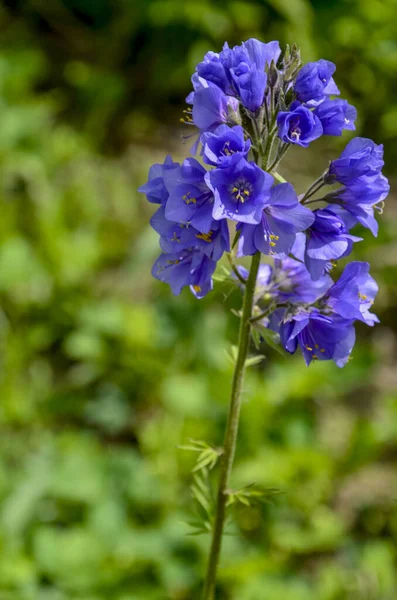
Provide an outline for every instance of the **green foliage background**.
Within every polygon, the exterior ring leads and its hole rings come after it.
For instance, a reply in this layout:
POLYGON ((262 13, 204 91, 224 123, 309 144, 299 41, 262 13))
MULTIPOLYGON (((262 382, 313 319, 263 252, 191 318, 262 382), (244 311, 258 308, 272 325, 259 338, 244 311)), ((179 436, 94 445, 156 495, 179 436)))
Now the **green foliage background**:
MULTIPOLYGON (((359 108, 358 133, 385 143, 386 169, 392 183, 396 175, 397 97, 396 0, 271 0, 231 1, 189 0, 8 0, 0 6, 0 347, 0 600, 197 600, 208 546, 208 536, 187 536, 193 502, 189 491, 194 455, 176 448, 190 437, 221 445, 232 372, 225 351, 236 339, 237 321, 228 309, 239 306, 240 296, 217 284, 216 291, 199 303, 185 291, 178 299, 150 276, 150 266, 158 251, 157 240, 148 223, 152 209, 135 190, 145 180, 148 167, 171 150, 177 159, 188 153, 189 143, 181 146, 179 119, 194 65, 208 49, 219 49, 225 40, 235 44, 251 36, 300 44, 305 61, 325 57, 337 63, 337 79, 344 96, 359 108)), ((355 258, 370 260, 381 289, 375 308, 383 323, 370 332, 361 326, 353 360, 343 371, 325 362, 306 369, 300 356, 286 360, 265 347, 266 361, 248 372, 233 485, 234 489, 253 482, 280 491, 269 502, 237 507, 224 545, 218 600, 394 600, 397 595, 397 388, 396 341, 397 209, 392 191, 377 240, 364 231, 365 242, 355 250, 355 258)), ((329 138, 288 155, 283 172, 302 191, 347 141, 329 138)))

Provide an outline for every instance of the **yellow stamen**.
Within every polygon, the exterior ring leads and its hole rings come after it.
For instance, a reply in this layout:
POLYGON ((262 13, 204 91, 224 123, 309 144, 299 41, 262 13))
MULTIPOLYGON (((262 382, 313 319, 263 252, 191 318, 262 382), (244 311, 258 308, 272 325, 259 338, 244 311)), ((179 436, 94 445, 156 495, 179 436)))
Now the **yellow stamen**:
POLYGON ((212 239, 213 231, 211 231, 207 233, 200 233, 195 235, 196 238, 201 239, 206 242, 212 242, 212 239))
POLYGON ((201 287, 198 285, 194 285, 192 286, 195 292, 199 293, 201 291, 201 287))

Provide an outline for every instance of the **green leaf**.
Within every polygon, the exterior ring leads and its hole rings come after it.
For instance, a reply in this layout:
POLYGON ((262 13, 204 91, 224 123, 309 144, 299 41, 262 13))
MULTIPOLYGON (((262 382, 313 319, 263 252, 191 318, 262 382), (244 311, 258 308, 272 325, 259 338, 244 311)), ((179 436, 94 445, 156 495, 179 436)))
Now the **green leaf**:
POLYGON ((287 352, 284 349, 280 343, 279 335, 262 326, 262 325, 255 324, 255 328, 259 330, 261 336, 266 344, 278 352, 281 356, 286 357, 288 356, 287 352))

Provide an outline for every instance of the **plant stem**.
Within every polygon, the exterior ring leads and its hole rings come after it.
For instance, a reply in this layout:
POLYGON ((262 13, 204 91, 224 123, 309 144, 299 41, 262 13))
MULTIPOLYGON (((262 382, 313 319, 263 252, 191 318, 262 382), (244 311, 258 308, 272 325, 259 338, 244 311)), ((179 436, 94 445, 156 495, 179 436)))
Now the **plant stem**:
POLYGON ((247 282, 245 278, 242 276, 234 262, 234 260, 231 254, 232 253, 227 253, 227 257, 230 265, 234 273, 239 281, 244 285, 246 285, 247 282))
POLYGON ((324 186, 326 183, 324 180, 324 174, 317 179, 313 182, 313 183, 308 189, 301 200, 302 205, 303 204, 307 203, 306 201, 324 186))
POLYGON ((258 251, 252 258, 251 266, 245 289, 242 314, 240 325, 237 358, 233 378, 231 398, 224 442, 223 453, 221 461, 219 483, 215 518, 213 526, 212 539, 204 588, 203 600, 214 600, 217 571, 221 549, 223 529, 225 520, 228 486, 234 458, 238 429, 241 404, 241 394, 245 370, 245 366, 249 345, 251 326, 251 321, 256 281, 262 255, 258 251))

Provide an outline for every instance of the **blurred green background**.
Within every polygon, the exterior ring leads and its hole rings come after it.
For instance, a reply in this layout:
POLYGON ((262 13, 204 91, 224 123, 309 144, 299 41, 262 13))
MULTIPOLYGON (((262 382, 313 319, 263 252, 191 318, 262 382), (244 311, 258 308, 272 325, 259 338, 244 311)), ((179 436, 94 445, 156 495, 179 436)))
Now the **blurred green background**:
MULTIPOLYGON (((226 39, 232 45, 250 37, 300 44, 305 61, 324 57, 337 63, 336 79, 345 97, 359 109, 358 134, 385 143, 386 173, 394 184, 397 156, 397 0, 218 0, 6 0, 0 6, 0 523, 0 600, 198 600, 209 538, 188 536, 193 504, 189 489, 195 456, 176 448, 190 437, 221 445, 232 373, 224 350, 236 341, 237 320, 229 311, 240 304, 239 295, 218 284, 210 296, 199 302, 186 291, 173 298, 168 287, 150 278, 150 267, 158 252, 158 242, 148 223, 153 208, 135 189, 146 180, 148 168, 171 151, 177 160, 188 154, 190 142, 181 145, 181 135, 189 133, 178 123, 195 65, 208 49, 218 50, 226 39)), ((269 503, 238 507, 223 549, 218 600, 394 600, 397 596, 397 317, 397 208, 391 192, 376 240, 367 230, 353 257, 370 261, 381 290, 375 308, 383 323, 370 331, 359 324, 354 358, 343 371, 326 362, 306 368, 300 355, 287 360, 266 348, 267 361, 249 371, 232 487, 253 483, 280 490, 269 503)), ((287 156, 281 171, 301 193, 348 141, 344 138, 327 138, 287 156)))

